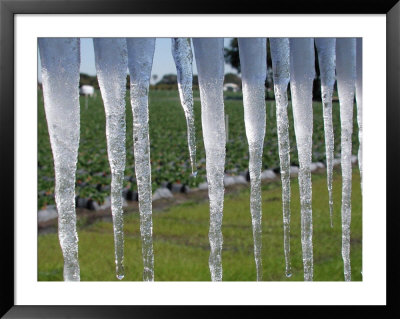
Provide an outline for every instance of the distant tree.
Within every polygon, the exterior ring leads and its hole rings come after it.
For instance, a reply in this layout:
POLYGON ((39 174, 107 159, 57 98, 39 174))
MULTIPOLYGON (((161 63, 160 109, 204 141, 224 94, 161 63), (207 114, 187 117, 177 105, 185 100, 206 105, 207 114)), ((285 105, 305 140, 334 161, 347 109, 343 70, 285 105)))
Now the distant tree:
POLYGON ((92 76, 84 73, 81 73, 80 76, 80 86, 85 85, 90 85, 94 87, 95 89, 99 89, 98 80, 97 82, 97 77, 96 75, 92 76))
POLYGON ((227 73, 226 75, 225 73, 224 83, 233 83, 238 85, 239 86, 243 85, 242 84, 242 81, 240 77, 236 74, 232 73, 227 73))
POLYGON ((177 82, 177 75, 175 74, 167 74, 162 77, 162 78, 157 84, 157 85, 162 84, 176 84, 177 82))
MULTIPOLYGON (((230 42, 229 47, 225 47, 224 50, 224 54, 225 62, 230 65, 240 73, 241 73, 238 42, 238 38, 233 38, 230 42)), ((267 42, 267 66, 268 68, 272 68, 272 63, 269 45, 267 42)))
POLYGON ((193 85, 194 85, 198 86, 198 75, 193 75, 193 85))
MULTIPOLYGON (((240 63, 238 43, 238 38, 233 38, 230 42, 229 47, 224 48, 224 54, 225 62, 230 65, 240 73, 241 72, 240 63)), ((315 49, 315 70, 316 76, 314 80, 313 87, 313 99, 317 100, 321 100, 321 90, 320 73, 316 48, 315 49)), ((266 87, 271 90, 273 90, 272 64, 270 49, 270 40, 267 43, 267 70, 266 87)))
POLYGON ((152 77, 152 78, 154 82, 158 79, 158 75, 157 74, 153 74, 152 77))
POLYGON ((238 40, 237 38, 233 38, 230 42, 230 46, 224 48, 224 54, 225 62, 230 65, 240 73, 241 72, 240 65, 239 53, 238 44, 238 40))
POLYGON ((314 46, 315 60, 315 78, 313 84, 313 100, 320 100, 322 99, 321 92, 320 70, 319 67, 318 55, 317 50, 315 44, 314 46))

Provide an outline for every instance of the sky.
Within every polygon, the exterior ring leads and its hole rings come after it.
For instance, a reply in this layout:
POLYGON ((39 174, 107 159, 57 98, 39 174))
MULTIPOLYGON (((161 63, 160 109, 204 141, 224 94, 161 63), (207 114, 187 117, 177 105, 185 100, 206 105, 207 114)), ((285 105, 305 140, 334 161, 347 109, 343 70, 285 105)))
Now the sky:
MULTIPOLYGON (((158 81, 166 74, 176 74, 176 69, 171 50, 171 38, 157 38, 153 62, 152 75, 158 75, 158 81)), ((81 63, 80 72, 92 75, 96 75, 93 42, 92 38, 81 38, 81 63)), ((225 64, 225 73, 237 73, 237 71, 227 64, 225 64)), ((41 83, 41 75, 40 58, 38 53, 38 79, 41 83)), ((225 47, 229 46, 231 38, 225 38, 224 43, 225 47)), ((194 58, 193 69, 193 73, 197 74, 196 62, 194 58)), ((155 81, 151 78, 152 85, 155 81)))

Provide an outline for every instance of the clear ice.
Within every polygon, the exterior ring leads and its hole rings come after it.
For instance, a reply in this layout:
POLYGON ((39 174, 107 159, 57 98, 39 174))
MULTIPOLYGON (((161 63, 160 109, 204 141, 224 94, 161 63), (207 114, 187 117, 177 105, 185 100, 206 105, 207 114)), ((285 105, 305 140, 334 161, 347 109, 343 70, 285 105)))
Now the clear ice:
POLYGON ((357 38, 356 41, 356 94, 357 110, 358 134, 359 142, 358 159, 358 163, 360 172, 361 184, 361 191, 362 189, 362 171, 363 173, 362 166, 362 134, 363 130, 362 117, 362 38, 357 38))
POLYGON ((238 40, 242 79, 245 129, 249 147, 249 170, 251 187, 250 202, 250 207, 252 222, 254 245, 254 252, 257 276, 257 281, 262 281, 262 260, 261 256, 262 244, 262 219, 261 196, 261 177, 263 146, 265 133, 266 121, 265 88, 266 72, 267 68, 266 63, 266 38, 239 38, 238 40))
POLYGON ((224 172, 226 139, 223 94, 224 70, 224 38, 193 38, 193 44, 194 48, 199 80, 201 104, 203 137, 206 155, 206 165, 207 177, 210 205, 210 222, 209 237, 211 252, 210 250, 209 265, 212 281, 222 281, 222 259, 221 255, 223 242, 221 229, 223 214, 224 188, 224 172))
POLYGON ((321 89, 323 108, 324 129, 325 137, 326 160, 327 172, 327 183, 329 198, 329 206, 331 227, 333 227, 333 194, 332 190, 333 170, 334 148, 334 135, 332 117, 332 97, 335 80, 336 56, 336 38, 315 38, 316 49, 317 48, 321 82, 321 89))
POLYGON ((292 276, 290 256, 290 199, 291 195, 290 186, 290 152, 289 129, 288 112, 287 114, 288 100, 287 89, 290 78, 290 47, 288 38, 270 38, 270 47, 273 71, 274 89, 276 105, 276 111, 278 138, 278 142, 280 162, 280 172, 282 184, 282 203, 283 215, 284 237, 285 271, 287 277, 292 276))
POLYGON ((152 189, 151 176, 150 153, 149 128, 148 97, 151 72, 155 47, 155 38, 127 38, 128 60, 128 65, 130 76, 130 92, 133 117, 133 130, 135 169, 138 191, 140 218, 140 227, 142 242, 143 266, 144 264, 143 281, 154 281, 154 261, 152 235, 152 189))
POLYGON ((78 257, 78 237, 76 229, 75 186, 76 171, 80 134, 80 111, 79 98, 80 42, 79 38, 39 38, 38 42, 42 68, 42 80, 45 109, 54 161, 55 177, 55 198, 58 214, 58 235, 63 256, 64 262, 63 276, 65 281, 80 281, 80 271, 78 257))
POLYGON ((95 62, 98 80, 104 104, 106 119, 106 131, 108 155, 112 178, 111 185, 111 208, 113 221, 115 252, 116 274, 117 278, 121 280, 124 276, 124 266, 123 262, 124 256, 123 210, 122 205, 123 201, 122 194, 126 156, 125 142, 126 138, 125 105, 127 69, 127 47, 125 38, 93 38, 95 57, 95 62))
POLYGON ((304 281, 313 281, 313 264, 312 225, 312 194, 311 171, 310 167, 312 156, 313 111, 312 106, 312 91, 315 72, 314 38, 290 38, 290 69, 292 105, 293 109, 295 131, 299 162, 299 173, 298 177, 300 192, 301 216, 301 237, 303 257, 304 275, 304 281))
POLYGON ((179 93, 182 107, 185 114, 187 125, 187 136, 192 172, 193 177, 197 175, 196 162, 196 150, 195 127, 194 121, 193 98, 192 86, 193 80, 193 72, 192 67, 193 61, 193 57, 190 38, 171 38, 172 43, 171 48, 177 71, 177 77, 179 93))
POLYGON ((351 203, 352 183, 352 164, 351 160, 352 152, 353 111, 354 102, 356 71, 356 38, 337 38, 336 43, 336 59, 337 83, 340 106, 341 130, 341 157, 342 179, 342 208, 341 212, 342 226, 342 256, 344 264, 344 273, 345 281, 351 281, 350 246, 351 203))

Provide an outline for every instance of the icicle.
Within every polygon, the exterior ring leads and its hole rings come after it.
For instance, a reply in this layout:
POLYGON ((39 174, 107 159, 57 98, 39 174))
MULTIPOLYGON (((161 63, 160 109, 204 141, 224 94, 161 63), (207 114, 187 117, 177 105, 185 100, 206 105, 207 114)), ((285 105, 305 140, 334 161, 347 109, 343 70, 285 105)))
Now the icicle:
POLYGON ((280 172, 282 184, 282 200, 283 214, 284 236, 284 245, 286 276, 291 278, 290 243, 290 157, 289 124, 288 118, 287 109, 288 104, 287 87, 290 80, 290 50, 288 38, 270 38, 270 45, 273 73, 275 98, 276 102, 276 112, 278 136, 278 140, 280 163, 280 172))
POLYGON ((357 111, 358 133, 359 140, 358 161, 359 168, 360 172, 361 184, 361 192, 362 190, 362 134, 363 130, 362 117, 362 38, 357 38, 356 41, 356 91, 357 111))
POLYGON ((224 71, 223 38, 197 38, 193 40, 194 48, 199 80, 202 114, 202 125, 204 142, 206 154, 206 165, 210 204, 210 223, 209 238, 211 249, 209 263, 212 281, 222 281, 222 264, 221 255, 223 239, 221 230, 223 213, 225 149, 226 141, 224 117, 223 87, 224 75, 224 71))
POLYGON ((335 51, 336 45, 336 38, 315 38, 315 43, 317 48, 321 82, 321 88, 323 107, 324 130, 325 136, 326 159, 327 167, 327 182, 329 197, 330 221, 332 228, 333 226, 333 195, 332 188, 333 170, 334 148, 334 135, 332 119, 332 97, 335 80, 336 55, 335 51))
POLYGON ((337 82, 340 107, 341 129, 341 156, 342 178, 342 255, 344 263, 344 273, 345 281, 351 281, 350 246, 351 203, 352 179, 352 165, 351 161, 352 149, 353 111, 356 71, 356 42, 355 38, 337 38, 336 43, 337 69, 337 82))
POLYGON ((262 159, 266 122, 265 90, 266 68, 266 38, 238 38, 240 61, 242 73, 243 91, 244 115, 246 134, 249 146, 249 168, 251 187, 250 206, 252 221, 254 244, 254 252, 257 274, 257 281, 262 281, 262 261, 261 257, 262 241, 262 232, 261 185, 261 177, 262 159))
POLYGON ((116 274, 117 278, 121 280, 124 276, 124 264, 123 266, 124 252, 123 215, 122 203, 123 203, 122 193, 125 165, 126 157, 125 142, 126 138, 125 107, 126 84, 127 70, 127 50, 125 38, 93 38, 97 76, 103 99, 106 116, 106 130, 108 154, 112 177, 111 188, 111 208, 113 220, 115 252, 116 274))
POLYGON ((144 268, 143 281, 154 281, 154 262, 152 236, 152 188, 151 177, 150 154, 149 127, 148 122, 149 118, 148 111, 148 96, 151 72, 155 47, 155 38, 127 38, 128 58, 128 66, 130 74, 130 90, 133 119, 133 132, 134 146, 135 168, 137 182, 139 202, 140 220, 140 226, 142 241, 142 249, 144 268))
POLYGON ((58 214, 58 234, 64 260, 64 268, 63 275, 65 281, 80 281, 80 272, 78 258, 78 236, 76 230, 75 191, 75 178, 79 144, 80 124, 79 96, 80 42, 79 38, 39 38, 39 49, 42 67, 42 76, 44 103, 54 161, 55 175, 55 198, 58 214))
POLYGON ((295 130, 299 162, 299 173, 298 177, 299 181, 301 209, 301 230, 304 273, 304 281, 313 281, 313 257, 312 234, 312 195, 311 172, 310 168, 312 156, 313 111, 312 108, 312 90, 315 73, 314 38, 290 38, 290 65, 291 91, 295 130))
POLYGON ((195 178, 197 174, 196 161, 196 150, 195 127, 194 121, 193 98, 192 88, 193 76, 192 66, 193 58, 190 38, 172 38, 172 54, 176 65, 177 73, 177 78, 181 104, 185 114, 187 125, 187 136, 192 172, 192 174, 195 178))

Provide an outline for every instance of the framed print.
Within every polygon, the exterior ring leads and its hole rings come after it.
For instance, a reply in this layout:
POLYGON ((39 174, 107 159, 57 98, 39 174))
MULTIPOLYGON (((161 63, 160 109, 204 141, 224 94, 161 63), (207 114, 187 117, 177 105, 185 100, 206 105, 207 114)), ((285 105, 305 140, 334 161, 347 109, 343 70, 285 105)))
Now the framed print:
MULTIPOLYGON (((205 317, 211 310, 220 313, 220 307, 209 308, 203 306, 242 306, 227 309, 245 314, 254 309, 245 306, 277 305, 281 307, 257 308, 276 314, 284 312, 306 314, 311 310, 303 306, 335 306, 335 312, 342 313, 396 311, 394 292, 398 280, 393 272, 395 245, 394 228, 397 224, 395 195, 399 152, 397 148, 399 92, 400 4, 396 1, 382 3, 354 1, 328 1, 323 4, 293 2, 258 5, 251 3, 243 7, 204 2, 196 8, 181 1, 164 2, 154 1, 37 1, 25 2, 0 0, 1 33, 0 114, 2 179, 3 227, 1 238, 3 245, 1 314, 6 318, 29 317, 150 317, 196 314, 205 317), (362 195, 362 251, 357 281, 349 283, 324 280, 311 283, 301 282, 281 282, 277 279, 254 282, 242 280, 217 283, 209 282, 200 279, 180 282, 168 279, 146 283, 131 279, 119 281, 92 279, 75 282, 61 282, 63 268, 59 267, 45 276, 39 277, 38 237, 37 216, 38 205, 45 207, 53 202, 38 203, 38 117, 46 118, 38 109, 38 62, 44 63, 38 49, 38 38, 162 38, 181 37, 210 38, 278 37, 301 38, 306 36, 346 38, 363 38, 364 124, 364 170, 362 195), (379 306, 371 311, 370 305, 379 306)), ((226 123, 234 119, 224 117, 224 125, 233 128, 226 123)), ((82 115, 86 106, 81 101, 80 109, 82 115)), ((316 307, 316 311, 326 311, 326 307, 316 307)), ((97 258, 106 258, 97 252, 97 258)), ((157 83, 154 77, 149 83, 157 83)))

